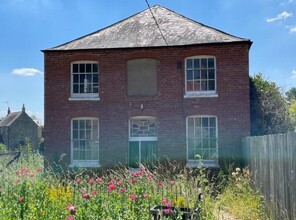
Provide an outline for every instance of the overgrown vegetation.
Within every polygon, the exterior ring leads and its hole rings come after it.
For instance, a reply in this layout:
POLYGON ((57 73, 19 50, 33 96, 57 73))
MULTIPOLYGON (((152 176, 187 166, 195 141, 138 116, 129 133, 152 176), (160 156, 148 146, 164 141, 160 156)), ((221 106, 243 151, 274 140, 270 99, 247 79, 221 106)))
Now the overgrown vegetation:
POLYGON ((0 219, 39 219, 66 219, 71 220, 76 219, 152 219, 150 209, 158 204, 164 208, 160 213, 163 219, 182 219, 183 207, 191 208, 192 219, 217 219, 226 214, 233 216, 237 219, 267 219, 263 212, 262 199, 251 187, 249 177, 239 173, 230 177, 221 173, 217 175, 211 175, 204 169, 192 169, 182 168, 177 164, 169 161, 168 166, 159 166, 151 171, 142 165, 140 170, 133 172, 123 166, 114 170, 110 170, 103 175, 96 172, 82 169, 70 172, 56 173, 42 169, 43 159, 39 154, 31 153, 26 153, 12 166, 1 173, 0 186, 0 219), (171 207, 175 207, 176 213, 171 207), (197 214, 192 211, 198 210, 197 214))

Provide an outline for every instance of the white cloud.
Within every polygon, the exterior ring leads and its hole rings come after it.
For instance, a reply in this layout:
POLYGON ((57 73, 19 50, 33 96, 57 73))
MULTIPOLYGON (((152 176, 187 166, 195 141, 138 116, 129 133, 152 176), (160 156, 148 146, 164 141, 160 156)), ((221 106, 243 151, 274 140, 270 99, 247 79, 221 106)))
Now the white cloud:
POLYGON ((275 17, 271 18, 269 18, 266 20, 268 23, 273 22, 280 20, 284 20, 288 18, 288 17, 292 17, 294 15, 291 13, 286 12, 288 11, 283 11, 283 12, 279 14, 275 17))
POLYGON ((291 26, 293 27, 289 27, 290 32, 295 32, 296 34, 296 26, 291 26))
POLYGON ((18 69, 13 69, 12 74, 23 76, 34 76, 39 74, 40 75, 44 74, 40 71, 40 70, 32 68, 20 68, 18 69))
POLYGON ((296 79, 296 70, 292 70, 292 77, 290 78, 295 79, 296 79))

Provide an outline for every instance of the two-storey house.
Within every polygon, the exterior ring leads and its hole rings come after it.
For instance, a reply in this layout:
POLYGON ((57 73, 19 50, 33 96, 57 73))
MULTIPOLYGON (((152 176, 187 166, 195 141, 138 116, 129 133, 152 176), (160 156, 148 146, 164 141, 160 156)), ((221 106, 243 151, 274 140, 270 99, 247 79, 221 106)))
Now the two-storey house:
POLYGON ((186 162, 188 166, 196 166, 197 159, 201 157, 205 166, 218 166, 219 161, 237 158, 240 153, 241 138, 250 135, 249 70, 249 49, 252 44, 250 40, 237 37, 199 23, 163 7, 157 5, 107 27, 59 46, 44 50, 45 64, 45 157, 50 163, 58 161, 61 155, 65 155, 63 162, 71 167, 110 167, 120 163, 135 167, 142 162, 150 162, 167 158, 186 162))

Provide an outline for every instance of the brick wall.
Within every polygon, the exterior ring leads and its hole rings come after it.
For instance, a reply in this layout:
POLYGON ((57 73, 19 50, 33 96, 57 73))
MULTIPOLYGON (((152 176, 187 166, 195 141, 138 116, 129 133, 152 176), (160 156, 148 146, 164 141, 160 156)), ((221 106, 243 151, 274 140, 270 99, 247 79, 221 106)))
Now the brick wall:
POLYGON ((218 117, 218 127, 219 151, 221 156, 231 157, 236 154, 229 155, 228 152, 239 152, 241 138, 250 135, 249 102, 249 65, 248 61, 249 47, 248 42, 232 44, 217 44, 196 46, 153 48, 122 49, 71 51, 45 51, 45 157, 50 161, 59 159, 60 155, 65 154, 64 163, 70 164, 70 155, 71 119, 77 117, 98 117, 100 129, 100 164, 105 167, 112 166, 119 161, 125 165, 128 161, 128 119, 133 116, 156 116, 159 122, 158 139, 158 154, 160 158, 167 157, 182 160, 186 160, 186 117, 192 115, 214 115, 218 117), (184 58, 196 55, 211 55, 216 57, 217 97, 199 98, 184 98, 185 85, 184 58), (158 60, 158 95, 150 98, 132 97, 127 97, 127 60, 138 58, 153 58, 158 60), (99 101, 68 101, 71 94, 71 62, 84 60, 98 61, 99 65, 99 101), (177 67, 181 60, 181 69, 177 67), (143 103, 143 110, 139 109, 143 103))

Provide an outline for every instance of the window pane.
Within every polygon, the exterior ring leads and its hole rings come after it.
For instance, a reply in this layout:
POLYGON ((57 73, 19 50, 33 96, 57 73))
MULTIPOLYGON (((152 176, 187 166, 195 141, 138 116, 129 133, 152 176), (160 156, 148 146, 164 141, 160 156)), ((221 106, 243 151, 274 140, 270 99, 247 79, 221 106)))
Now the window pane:
POLYGON ((208 72, 208 78, 211 79, 215 79, 215 70, 213 69, 209 69, 208 72))
POLYGON ((208 58, 208 68, 214 68, 215 67, 214 62, 214 58, 208 58))
POLYGON ((210 127, 216 127, 216 118, 215 117, 211 117, 209 118, 210 122, 210 127))
POLYGON ((199 80, 195 80, 194 82, 194 86, 192 87, 194 87, 194 91, 200 91, 200 81, 199 80))
POLYGON ((216 138, 216 128, 210 128, 210 138, 216 138))
POLYGON ((73 139, 78 139, 78 130, 73 130, 73 139))
POLYGON ((73 64, 73 73, 78 73, 78 64, 73 64))
POLYGON ((194 127, 194 118, 188 118, 188 127, 190 128, 194 127))
POLYGON ((204 90, 208 90, 207 87, 207 81, 202 81, 201 84, 201 90, 206 91, 204 90))
POLYGON ((200 67, 200 59, 194 59, 194 67, 195 69, 199 69, 200 67))
POLYGON ((187 91, 193 91, 193 81, 187 81, 187 91))
POLYGON ((85 129, 85 120, 81 120, 80 119, 79 124, 80 129, 85 129))
POLYGON ((208 90, 215 90, 215 81, 213 80, 209 80, 208 82, 209 86, 208 90))
POLYGON ((201 128, 200 127, 196 127, 195 130, 195 138, 202 138, 201 133, 201 128))
POLYGON ((93 66, 89 63, 87 64, 86 65, 86 71, 87 73, 91 73, 91 66, 93 66))
POLYGON ((79 83, 79 75, 78 74, 74 74, 73 77, 73 83, 79 83))
POLYGON ((207 117, 203 117, 202 120, 202 126, 204 127, 208 127, 209 123, 208 124, 209 121, 207 117))
POLYGON ((200 70, 195 70, 194 73, 194 79, 200 79, 200 70))
POLYGON ((98 74, 93 74, 93 83, 98 83, 98 74))
POLYGON ((207 79, 207 70, 205 69, 206 70, 201 70, 201 79, 207 79))
POLYGON ((77 120, 73 120, 73 129, 78 129, 78 121, 77 120))
POLYGON ((93 71, 94 73, 98 73, 98 64, 93 64, 93 71))
POLYGON ((192 80, 193 78, 193 71, 191 70, 187 70, 187 80, 192 80))
POLYGON ((85 71, 85 64, 79 64, 79 71, 80 73, 84 73, 85 71))
POLYGON ((201 118, 200 117, 196 117, 195 120, 195 127, 201 127, 201 118))
POLYGON ((187 59, 186 62, 186 68, 188 69, 192 69, 193 66, 192 63, 193 60, 191 59, 187 59))
POLYGON ((87 83, 92 83, 92 74, 88 74, 86 75, 87 83))
POLYGON ((207 68, 207 58, 203 58, 202 60, 201 58, 201 68, 207 68))
POLYGON ((85 139, 86 138, 85 135, 85 130, 80 130, 79 133, 79 138, 81 139, 85 139))

